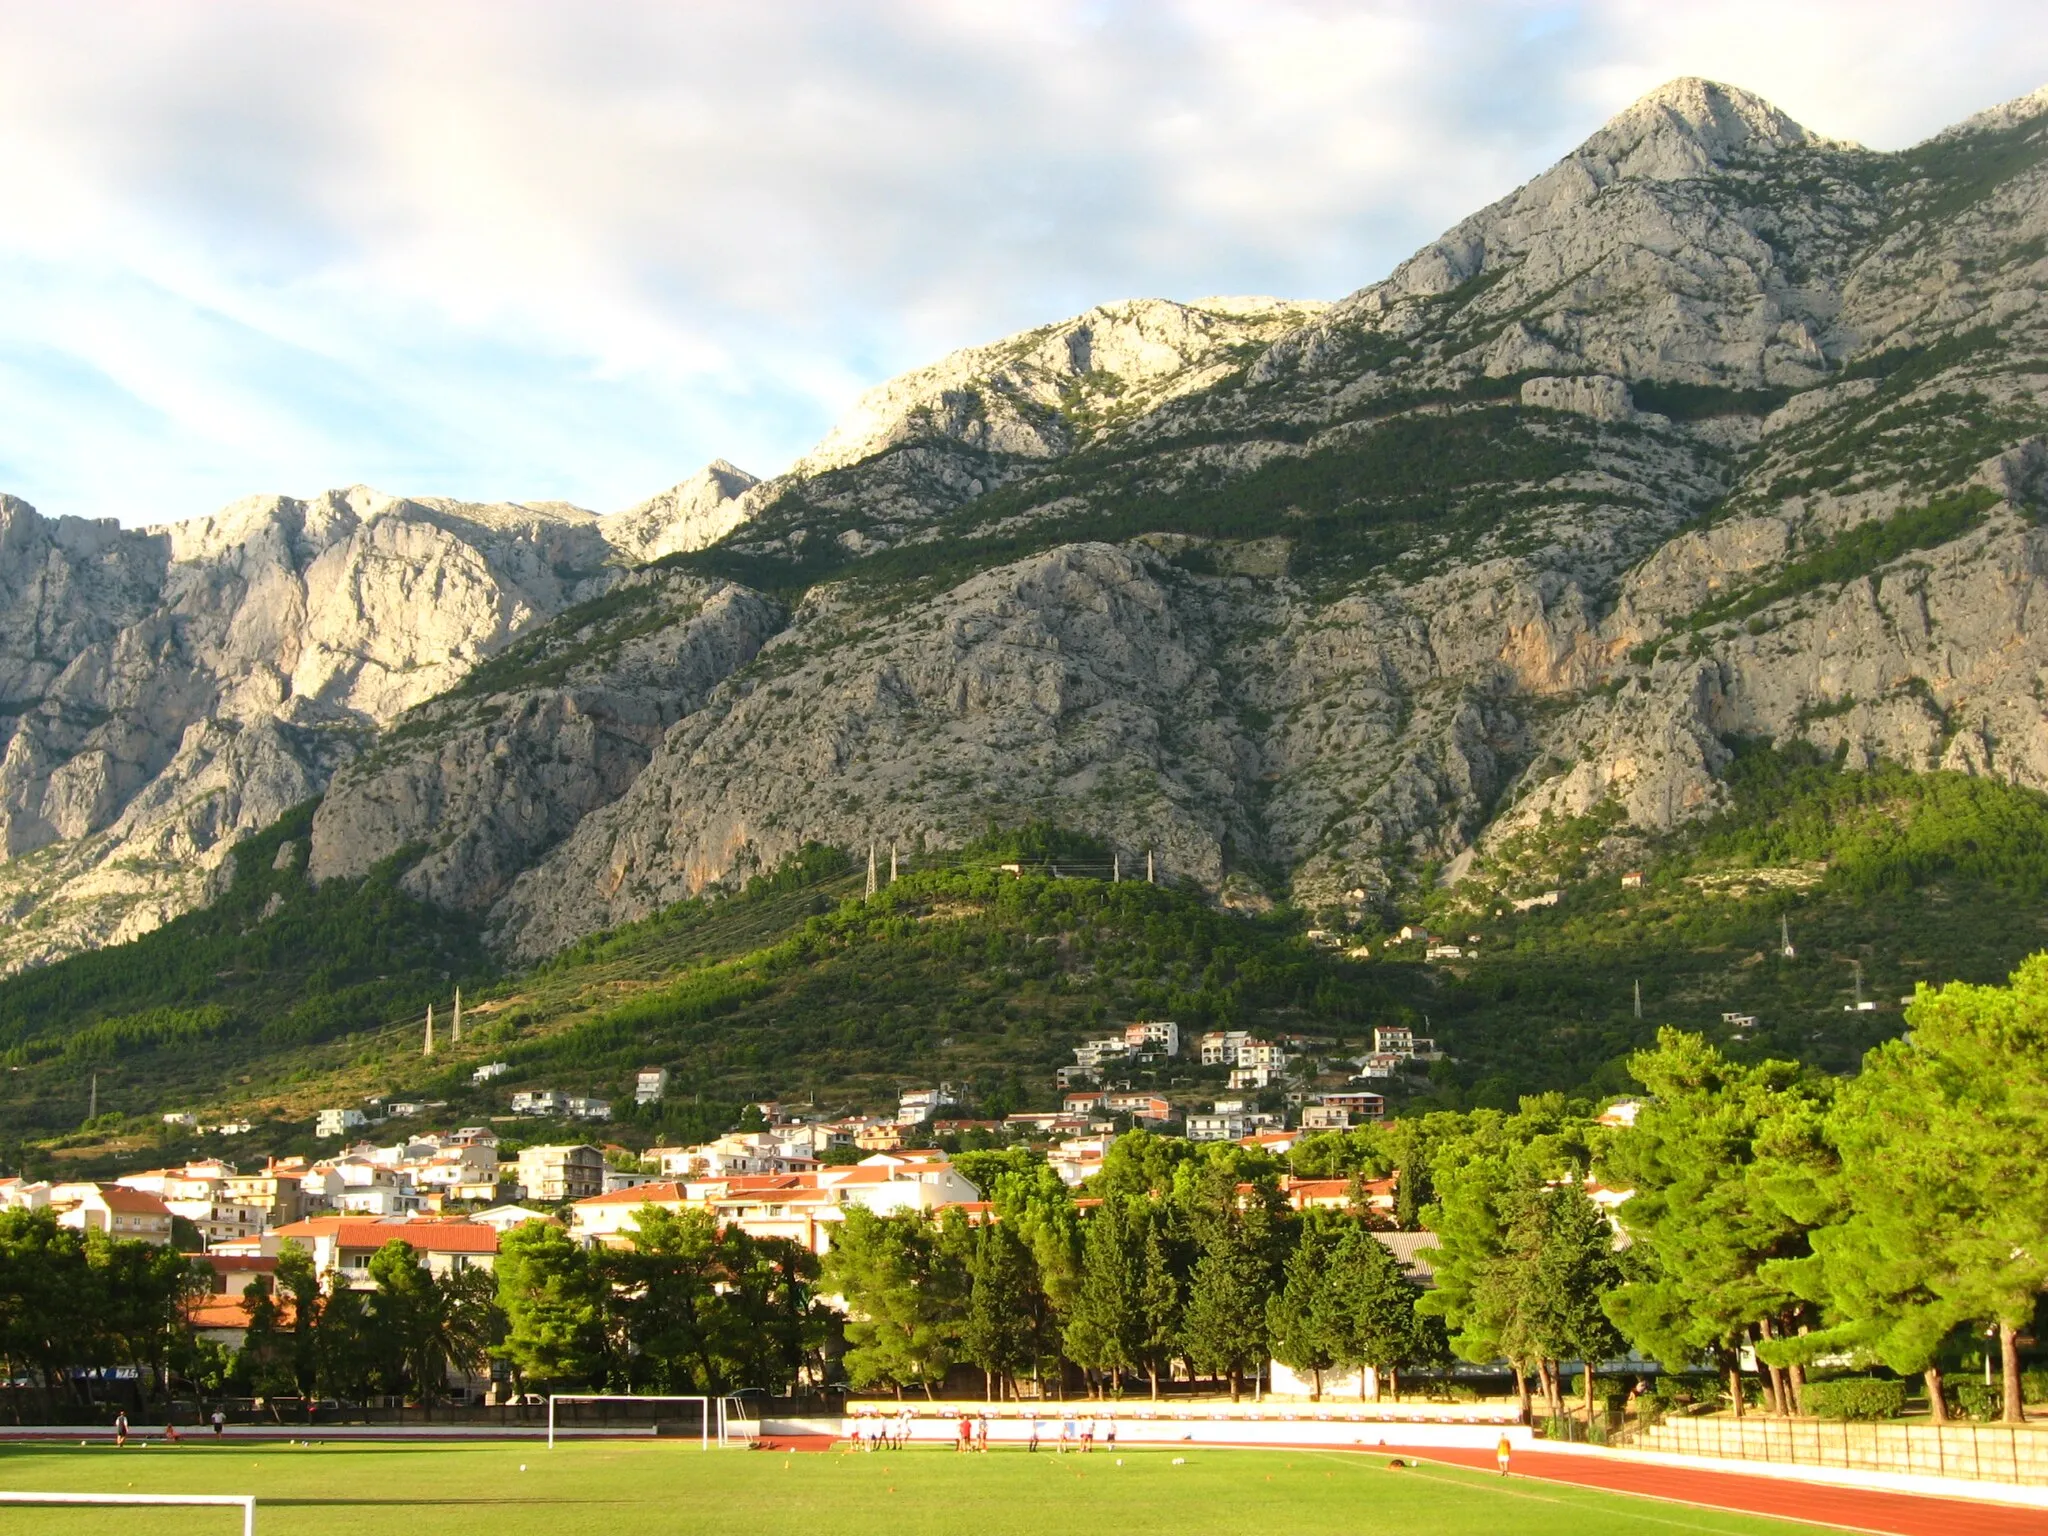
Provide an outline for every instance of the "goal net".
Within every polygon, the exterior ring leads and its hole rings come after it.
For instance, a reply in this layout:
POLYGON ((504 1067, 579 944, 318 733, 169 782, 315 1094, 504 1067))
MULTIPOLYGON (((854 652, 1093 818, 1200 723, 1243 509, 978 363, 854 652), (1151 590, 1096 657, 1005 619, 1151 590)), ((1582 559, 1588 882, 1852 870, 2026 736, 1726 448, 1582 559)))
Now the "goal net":
POLYGON ((657 1405, 678 1405, 681 1410, 668 1416, 666 1422, 679 1422, 687 1433, 694 1429, 703 1449, 709 1449, 714 1433, 719 1433, 711 1396, 699 1394, 660 1395, 636 1394, 552 1394, 548 1400, 548 1447, 555 1447, 559 1422, 566 1429, 614 1429, 645 1422, 652 1433, 660 1433, 663 1417, 634 1410, 651 1410, 657 1405), (559 1410, 566 1406, 566 1416, 559 1410))

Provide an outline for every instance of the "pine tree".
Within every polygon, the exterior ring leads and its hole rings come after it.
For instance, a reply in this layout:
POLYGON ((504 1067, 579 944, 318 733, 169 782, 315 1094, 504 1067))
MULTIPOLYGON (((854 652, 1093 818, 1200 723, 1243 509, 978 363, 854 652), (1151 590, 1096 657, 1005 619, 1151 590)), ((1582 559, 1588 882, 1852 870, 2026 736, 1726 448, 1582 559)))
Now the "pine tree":
MULTIPOLYGON (((1807 1256, 1809 1223, 1772 1196, 1796 1170, 1799 1148, 1815 1139, 1832 1086, 1826 1078, 1783 1061, 1748 1065, 1731 1061, 1698 1037, 1665 1030, 1656 1049, 1632 1057, 1630 1069, 1649 1094, 1632 1130, 1613 1139, 1601 1158, 1607 1179, 1633 1192, 1617 1213, 1631 1240, 1634 1274, 1613 1298, 1611 1313, 1633 1344, 1675 1369, 1712 1351, 1730 1373, 1730 1394, 1740 1402, 1739 1353, 1754 1329, 1770 1336, 1790 1332, 1802 1308, 1788 1265, 1807 1256)), ((1782 1368, 1767 1359, 1772 1398, 1789 1410, 1782 1368)))
POLYGON ((1158 1399, 1161 1373, 1168 1370, 1181 1341, 1183 1317, 1183 1290, 1175 1255, 1168 1240, 1166 1210, 1156 1206, 1148 1210, 1139 1300, 1139 1356, 1147 1372, 1152 1399, 1158 1399))
POLYGON ((1120 1395, 1122 1373, 1137 1368, 1143 1342, 1142 1332, 1140 1255, 1123 1200, 1108 1197, 1086 1228, 1081 1281, 1063 1333, 1066 1355, 1097 1380, 1097 1391, 1101 1391, 1101 1378, 1108 1377, 1120 1395))
POLYGON ((1296 1371, 1311 1375, 1313 1400, 1321 1401, 1324 1373, 1347 1360, 1346 1333, 1331 1266, 1331 1237, 1319 1223, 1304 1227, 1286 1263, 1281 1288, 1267 1301, 1266 1320, 1273 1357, 1296 1371))
POLYGON ((1362 1223, 1352 1221, 1342 1232, 1330 1263, 1330 1289, 1337 1302, 1340 1317, 1339 1358, 1347 1366, 1372 1368, 1376 1376, 1388 1380, 1398 1401, 1400 1369, 1427 1352, 1415 1307, 1420 1290, 1403 1273, 1398 1260, 1362 1223))
MULTIPOLYGON (((493 1270, 499 1304, 510 1326, 502 1347, 524 1379, 581 1384, 595 1380, 603 1369, 605 1288, 590 1251, 578 1246, 559 1225, 531 1220, 504 1234, 493 1270)), ((328 1369, 346 1375, 355 1369, 348 1347, 338 1338, 327 1352, 328 1369)), ((342 1296, 338 1291, 323 1307, 321 1330, 324 1336, 332 1316, 334 1326, 345 1331, 348 1319, 335 1309, 342 1296)))
POLYGON ((1015 1377, 1034 1363, 1033 1319, 1039 1304, 1031 1254, 1010 1228, 998 1221, 976 1229, 968 1303, 960 1340, 962 1357, 983 1370, 991 1398, 1007 1388, 1013 1394, 1015 1377))
POLYGON ((1813 1237, 1828 1278, 1829 1318, 1864 1336, 1897 1369, 1924 1368, 1937 1359, 1942 1339, 1958 1325, 1996 1328, 2003 1371, 2003 1419, 2014 1424, 2025 1418, 2018 1364, 2018 1335, 2033 1319, 2038 1297, 2048 1286, 2048 1165, 2032 1153, 2048 1123, 2048 954, 2024 961, 2005 987, 1954 984, 1920 996, 1906 1016, 1913 1033, 1873 1050, 1861 1075, 1844 1088, 1828 1126, 1841 1160, 1839 1195, 1844 1219, 1813 1237))
POLYGON ((1593 1422, 1595 1366, 1621 1352, 1625 1343, 1603 1305, 1623 1279, 1615 1253, 1615 1235, 1604 1215, 1580 1186, 1568 1186, 1547 1192, 1542 1201, 1543 1227, 1532 1284, 1531 1313, 1544 1353, 1553 1360, 1575 1357, 1584 1365, 1584 1407, 1587 1425, 1593 1422))
POLYGON ((1269 1269, 1254 1232, 1243 1221, 1229 1221, 1214 1232, 1194 1268, 1183 1318, 1184 1349, 1195 1367, 1229 1380, 1233 1401, 1241 1400, 1245 1370, 1257 1367, 1267 1356, 1266 1303, 1272 1289, 1269 1269))
POLYGON ((857 1388, 919 1386, 929 1395, 955 1358, 960 1294, 966 1289, 937 1249, 936 1234, 921 1216, 882 1217, 860 1207, 851 1207, 839 1227, 825 1265, 825 1282, 844 1297, 848 1306, 844 1363, 849 1381, 857 1388))

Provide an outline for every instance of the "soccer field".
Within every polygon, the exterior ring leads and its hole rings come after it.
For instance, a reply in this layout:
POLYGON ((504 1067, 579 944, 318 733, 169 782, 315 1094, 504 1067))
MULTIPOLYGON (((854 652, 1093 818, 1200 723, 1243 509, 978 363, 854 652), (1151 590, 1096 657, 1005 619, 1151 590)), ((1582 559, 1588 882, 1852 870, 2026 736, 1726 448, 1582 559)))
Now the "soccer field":
MULTIPOLYGON (((1313 1536, 1385 1531, 1424 1536, 1601 1536, 1622 1532, 1811 1533, 1814 1527, 1436 1466, 1389 1470, 1384 1456, 1302 1451, 1159 1450, 1060 1456, 1006 1449, 969 1457, 938 1448, 859 1455, 700 1450, 692 1443, 661 1441, 568 1442, 552 1452, 535 1443, 258 1445, 0 1447, 0 1488, 68 1491, 255 1493, 260 1536, 695 1536, 699 1533, 769 1532, 819 1536, 1026 1536, 1089 1531, 1231 1536, 1266 1530, 1313 1536)), ((0 1505, 0 1531, 60 1536, 232 1536, 241 1528, 237 1509, 29 1508, 0 1505)))

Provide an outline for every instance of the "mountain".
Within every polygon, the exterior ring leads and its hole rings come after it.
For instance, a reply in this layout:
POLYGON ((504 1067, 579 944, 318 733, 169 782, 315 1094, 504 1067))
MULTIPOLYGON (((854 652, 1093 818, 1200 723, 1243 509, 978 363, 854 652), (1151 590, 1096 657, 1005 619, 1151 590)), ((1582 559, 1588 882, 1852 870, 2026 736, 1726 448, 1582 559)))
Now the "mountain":
POLYGON ((389 878, 395 895, 472 923, 513 970, 693 897, 734 891, 815 845, 939 857, 998 826, 1051 822, 1244 914, 1287 903, 1322 928, 1363 937, 1427 910, 1485 912, 1657 857, 1737 807, 1730 776, 1758 742, 1857 768, 1940 769, 2026 793, 2048 787, 2048 592, 2048 90, 1993 109, 1910 150, 1883 154, 1813 133, 1746 91, 1690 78, 1651 92, 1544 173, 1336 304, 1241 298, 1121 303, 954 355, 876 388, 790 472, 761 482, 722 462, 626 513, 393 499, 362 490, 247 502, 195 524, 127 531, 0 506, 0 667, 7 675, 0 804, 7 916, 0 961, 17 967, 131 937, 221 892, 236 842, 317 799, 282 860, 317 887, 389 878))
POLYGON ((529 957, 775 860, 808 838, 849 846, 956 844, 992 819, 1045 818, 1084 829, 1250 903, 1285 894, 1343 921, 1361 922, 1442 871, 1477 872, 1494 840, 1613 800, 1633 828, 1655 832, 1718 807, 1731 738, 1804 739, 1851 755, 2048 781, 2038 698, 2043 316, 2045 95, 2026 99, 1897 155, 1813 135, 1747 92, 1683 79, 1642 100, 1529 185, 1468 219, 1381 281, 1322 311, 1234 306, 1284 330, 1173 360, 1093 340, 1126 314, 1165 334, 1160 306, 1108 311, 964 355, 886 387, 792 475, 749 492, 759 510, 690 566, 787 596, 792 618, 751 667, 675 728, 634 785, 517 880, 492 914, 503 943, 529 957), (1057 394, 1035 369, 1089 364, 1057 394))

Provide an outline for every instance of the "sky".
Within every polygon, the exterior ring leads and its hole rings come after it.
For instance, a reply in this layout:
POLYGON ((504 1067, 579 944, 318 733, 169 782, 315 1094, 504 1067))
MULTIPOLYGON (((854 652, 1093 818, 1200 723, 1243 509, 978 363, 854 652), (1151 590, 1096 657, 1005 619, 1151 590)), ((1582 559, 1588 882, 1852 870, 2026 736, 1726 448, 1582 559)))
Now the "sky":
POLYGON ((1456 0, 1342 4, 1303 0, 760 0, 338 3, 213 0, 0 1, 0 487, 46 512, 148 523, 198 516, 240 497, 365 483, 395 493, 625 507, 722 458, 767 475, 803 453, 867 386, 953 350, 1123 298, 1253 294, 1332 299, 1366 285, 1459 218, 1536 174, 1647 89, 1689 73, 1750 87, 1816 131, 1892 150, 2048 81, 2048 36, 2036 1, 1456 0))

